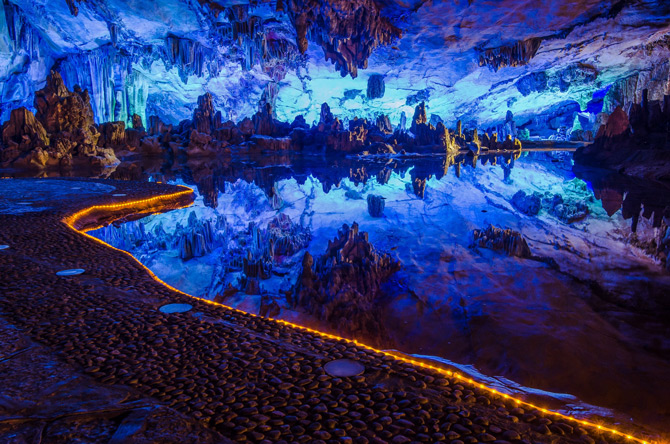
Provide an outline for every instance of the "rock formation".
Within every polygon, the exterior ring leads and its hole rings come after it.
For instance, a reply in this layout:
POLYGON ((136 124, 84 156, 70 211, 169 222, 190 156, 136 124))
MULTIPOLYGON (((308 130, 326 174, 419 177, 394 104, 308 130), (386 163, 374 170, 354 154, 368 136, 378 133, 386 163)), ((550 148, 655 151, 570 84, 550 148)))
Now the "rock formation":
POLYGON ((203 134, 211 134, 220 122, 221 115, 216 113, 213 102, 213 96, 209 93, 206 94, 198 98, 198 106, 194 111, 192 121, 192 129, 203 134))
POLYGON ((525 193, 522 189, 513 195, 511 202, 518 210, 527 215, 531 216, 535 216, 543 209, 565 223, 572 223, 587 217, 590 211, 588 205, 582 201, 574 200, 565 200, 562 195, 558 194, 547 193, 543 195, 537 192, 530 194, 525 193))
POLYGON ((524 40, 518 41, 511 45, 483 50, 480 56, 479 61, 480 66, 489 66, 492 70, 497 71, 502 67, 513 66, 519 66, 526 65, 536 54, 542 42, 543 38, 530 38, 524 40))
POLYGON ((196 214, 192 211, 189 215, 188 223, 186 227, 177 226, 175 233, 175 237, 180 259, 187 260, 196 257, 201 257, 209 253, 213 250, 216 239, 211 221, 207 220, 202 221, 197 218, 196 214))
POLYGON ((587 217, 589 213, 589 208, 584 202, 578 201, 565 201, 563 197, 559 194, 556 194, 548 196, 543 199, 543 206, 547 208, 548 212, 556 217, 565 223, 572 223, 583 219, 587 217))
POLYGON ((292 292, 292 302, 294 306, 303 308, 320 319, 326 321, 341 334, 356 338, 379 338, 385 336, 378 316, 381 305, 381 296, 380 285, 389 278, 400 268, 400 264, 387 254, 378 252, 369 241, 367 233, 359 231, 358 226, 355 222, 351 227, 344 225, 338 233, 338 237, 329 242, 326 253, 314 260, 309 253, 305 253, 302 264, 302 271, 292 292))
POLYGON ((304 0, 294 0, 287 3, 289 15, 294 25, 297 36, 297 45, 301 53, 305 53, 308 46, 308 35, 322 47, 327 60, 331 60, 343 77, 349 74, 355 78, 359 68, 367 68, 367 62, 374 49, 382 45, 388 45, 401 35, 401 30, 391 23, 391 21, 383 16, 377 3, 372 0, 326 0, 322 1, 304 0))
POLYGON ((113 150, 98 147, 99 133, 95 125, 88 92, 76 86, 73 93, 65 87, 61 76, 53 70, 48 77, 45 87, 35 93, 34 105, 37 111, 35 116, 28 109, 20 108, 12 112, 9 121, 3 124, 2 135, 2 146, 0 146, 0 158, 5 166, 41 168, 58 167, 70 167, 77 164, 89 166, 102 167, 118 163, 113 150))
POLYGON ((503 252, 509 256, 513 256, 523 258, 529 258, 532 256, 531 251, 525 239, 519 232, 509 229, 504 229, 491 225, 484 230, 477 229, 473 230, 473 244, 471 245, 498 251, 503 252))
POLYGON ((372 99, 379 98, 383 97, 385 93, 385 87, 384 76, 379 74, 373 74, 368 78, 366 94, 368 99, 372 99))
MULTIPOLYGON (((498 143, 497 134, 478 136, 477 131, 463 131, 459 121, 455 131, 449 130, 437 115, 435 126, 428 122, 425 102, 420 102, 417 106, 408 132, 400 125, 394 130, 387 115, 379 114, 374 122, 363 118, 353 118, 345 124, 333 114, 328 104, 323 102, 318 125, 309 126, 303 116, 297 116, 291 124, 275 119, 271 104, 265 101, 256 114, 237 123, 223 121, 221 112, 215 109, 213 96, 209 93, 200 96, 191 119, 184 120, 178 125, 166 125, 156 116, 149 116, 147 130, 141 117, 135 114, 130 117, 131 128, 123 121, 106 122, 96 126, 88 93, 76 87, 74 92, 68 91, 58 73, 52 72, 44 89, 35 95, 36 117, 26 109, 18 109, 4 126, 0 156, 5 165, 26 166, 70 166, 74 159, 89 158, 89 163, 104 165, 115 162, 117 156, 123 159, 134 157, 185 156, 190 158, 224 156, 232 153, 301 151, 309 150, 351 154, 389 155, 411 153, 423 154, 440 153, 455 155, 461 150, 468 150, 476 156, 487 150, 504 151, 520 151, 520 141, 511 138, 510 131, 503 131, 507 136, 504 141, 498 143)), ((383 77, 371 76, 371 95, 380 94, 383 89, 383 77)))
POLYGON ((280 213, 268 223, 266 230, 266 242, 269 247, 269 250, 274 257, 290 257, 306 247, 311 239, 311 233, 300 225, 292 222, 289 216, 283 213, 280 213))
POLYGON ((647 90, 643 90, 641 104, 632 104, 627 114, 619 105, 612 113, 605 124, 600 127, 593 144, 579 149, 574 153, 574 161, 579 164, 616 170, 625 174, 668 181, 670 177, 670 95, 666 95, 663 102, 657 101, 649 101, 647 90))
MULTIPOLYGON (((192 158, 183 157, 175 158, 172 164, 172 170, 185 168, 186 183, 196 187, 205 200, 205 205, 213 208, 217 206, 217 194, 226 190, 227 184, 233 184, 239 180, 251 181, 264 190, 269 204, 274 205, 276 191, 272 190, 279 181, 292 178, 296 174, 303 178, 312 175, 322 184, 324 192, 328 192, 333 186, 339 186, 345 178, 356 184, 365 184, 374 176, 379 184, 387 184, 393 171, 400 175, 409 174, 413 183, 407 191, 422 199, 427 181, 434 177, 438 180, 450 173, 459 178, 462 165, 474 166, 478 163, 484 164, 499 165, 507 176, 514 167, 514 162, 520 155, 518 151, 502 152, 483 152, 475 157, 469 152, 463 151, 458 154, 440 157, 440 162, 431 156, 411 156, 386 159, 382 162, 363 162, 357 157, 344 156, 339 158, 327 168, 312 168, 309 163, 302 162, 303 156, 292 159, 280 153, 279 157, 270 155, 255 156, 259 168, 252 168, 240 159, 227 156, 216 158, 192 158), (277 165, 278 160, 291 168, 282 167, 277 165)), ((128 176, 129 172, 119 167, 113 177, 124 179, 139 179, 139 173, 135 170, 133 175, 128 176)), ((347 197, 351 199, 363 199, 359 193, 348 190, 347 197)), ((281 205, 278 199, 275 204, 281 205)))
POLYGON ((41 123, 37 120, 32 112, 22 107, 12 111, 10 120, 3 125, 2 130, 2 143, 5 147, 0 153, 0 162, 6 163, 13 162, 19 163, 19 157, 26 156, 23 162, 26 166, 31 165, 40 166, 43 162, 41 159, 43 150, 51 144, 47 134, 41 123))
POLYGON ((522 190, 518 190, 513 196, 511 201, 514 206, 520 211, 525 214, 530 216, 534 216, 538 214, 541 208, 542 204, 542 199, 540 193, 527 194, 522 190))
POLYGON ((383 216, 383 213, 385 205, 385 197, 371 194, 367 196, 367 204, 368 212, 372 218, 373 217, 378 218, 383 216))
POLYGON ((100 137, 98 141, 99 146, 117 149, 126 146, 126 129, 125 122, 120 121, 118 122, 108 122, 104 123, 99 126, 100 137))

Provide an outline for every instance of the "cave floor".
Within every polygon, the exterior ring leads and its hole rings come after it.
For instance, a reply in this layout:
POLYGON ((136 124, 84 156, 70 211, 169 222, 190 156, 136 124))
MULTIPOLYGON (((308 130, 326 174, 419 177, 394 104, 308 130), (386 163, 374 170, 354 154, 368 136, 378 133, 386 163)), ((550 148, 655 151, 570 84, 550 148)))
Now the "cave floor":
POLYGON ((416 365, 354 343, 196 299, 165 286, 131 256, 73 230, 61 221, 67 216, 94 205, 118 205, 87 214, 87 224, 183 206, 189 203, 179 187, 155 183, 101 180, 0 179, 0 243, 10 247, 0 251, 0 370, 4 382, 0 403, 0 442, 70 442, 85 434, 87 442, 224 442, 228 439, 244 442, 463 442, 631 442, 625 437, 516 402, 445 371, 416 365), (366 367, 363 376, 333 378, 325 373, 324 364, 340 357, 356 360, 366 367), (189 303, 194 309, 184 313, 162 313, 158 308, 169 303, 189 303), (77 268, 86 270, 81 276, 59 277, 55 272, 77 268), (132 200, 137 203, 126 206, 117 204, 132 200))

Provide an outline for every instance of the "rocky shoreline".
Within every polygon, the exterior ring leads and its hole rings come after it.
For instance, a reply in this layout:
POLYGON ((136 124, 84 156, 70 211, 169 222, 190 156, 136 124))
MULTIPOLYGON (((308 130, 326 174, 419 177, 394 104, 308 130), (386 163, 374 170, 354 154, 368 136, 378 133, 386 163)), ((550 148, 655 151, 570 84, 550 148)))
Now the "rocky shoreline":
MULTIPOLYGON (((151 205, 158 203, 161 195, 178 192, 179 188, 162 184, 94 180, 58 181, 75 188, 94 183, 114 187, 114 194, 128 194, 123 199, 100 193, 83 197, 80 193, 64 189, 41 210, 12 212, 19 199, 31 201, 33 206, 46 205, 41 187, 56 181, 1 180, 3 211, 0 215, 0 243, 11 246, 0 253, 2 295, 0 301, 3 318, 57 355, 58 359, 93 378, 98 385, 127 387, 198 422, 199 426, 241 442, 451 442, 455 444, 481 442, 556 442, 583 443, 628 441, 624 437, 520 404, 443 371, 418 366, 347 341, 229 309, 184 295, 159 283, 132 257, 73 231, 61 222, 62 218, 92 205, 117 205, 125 199, 157 198, 151 205), (331 378, 323 369, 325 363, 340 358, 354 359, 366 367, 363 376, 331 378), (181 303, 193 305, 191 312, 164 314, 157 309, 167 303, 181 303), (55 276, 56 271, 67 268, 86 268, 82 276, 66 278, 55 276), (26 190, 28 181, 35 188, 32 197, 11 192, 16 186, 26 190)), ((0 423, 0 436, 15 433, 0 423)), ((111 206, 107 218, 119 212, 111 206)))

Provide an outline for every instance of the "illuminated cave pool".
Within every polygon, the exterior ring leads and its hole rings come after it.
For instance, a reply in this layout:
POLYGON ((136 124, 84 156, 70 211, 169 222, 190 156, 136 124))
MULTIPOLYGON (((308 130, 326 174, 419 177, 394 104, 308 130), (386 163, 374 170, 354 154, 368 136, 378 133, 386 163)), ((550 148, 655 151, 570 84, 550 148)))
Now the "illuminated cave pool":
POLYGON ((658 232, 651 219, 630 217, 643 208, 649 217, 660 196, 670 194, 655 184, 640 185, 597 174, 581 181, 572 171, 571 152, 524 153, 520 159, 488 158, 455 166, 441 158, 378 160, 305 158, 191 162, 175 166, 167 173, 149 175, 151 180, 191 185, 199 190, 195 206, 99 230, 93 234, 115 246, 129 251, 169 284, 194 295, 219 300, 233 307, 348 336, 378 347, 399 350, 452 365, 497 388, 530 397, 541 396, 545 404, 576 416, 608 416, 610 422, 627 422, 662 431, 670 420, 670 307, 670 277, 657 260, 641 248, 658 232), (401 268, 382 287, 374 309, 379 319, 379 330, 369 333, 293 306, 286 300, 301 271, 305 250, 318 259, 343 225, 357 222, 375 248, 401 262, 401 268), (499 251, 472 247, 472 231, 492 225, 519 231, 529 245, 533 259, 511 257, 499 251), (540 193, 542 207, 537 215, 527 215, 511 202, 516 192, 540 193), (382 217, 372 217, 368 211, 368 195, 382 196, 385 204, 382 217), (269 226, 283 226, 285 237, 268 253, 269 226), (246 263, 262 260, 266 272, 246 276, 246 263))

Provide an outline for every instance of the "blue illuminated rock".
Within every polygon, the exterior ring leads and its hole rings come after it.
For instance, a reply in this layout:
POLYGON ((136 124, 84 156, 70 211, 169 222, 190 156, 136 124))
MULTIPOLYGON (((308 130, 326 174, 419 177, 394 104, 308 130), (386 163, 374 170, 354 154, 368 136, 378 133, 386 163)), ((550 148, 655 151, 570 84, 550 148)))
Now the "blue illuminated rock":
POLYGON ((371 194, 367 196, 367 204, 368 212, 371 217, 377 218, 382 217, 385 205, 385 198, 381 196, 371 194))
POLYGON ((367 89, 367 98, 370 99, 382 98, 384 96, 385 90, 384 76, 379 74, 373 74, 368 78, 367 89))
POLYGON ((583 219, 589 215, 589 208, 586 203, 579 201, 565 201, 563 196, 556 194, 552 196, 544 199, 544 204, 547 208, 549 213, 553 215, 565 223, 572 223, 583 219))
POLYGON ((61 0, 7 0, 0 13, 0 50, 1 120, 8 120, 11 110, 24 106, 31 110, 34 92, 43 87, 44 79, 56 60, 66 86, 72 90, 76 84, 89 91, 96 123, 124 121, 129 128, 135 113, 148 125, 147 117, 153 115, 174 126, 191 115, 198 97, 209 91, 225 122, 253 116, 262 100, 271 104, 279 120, 291 121, 300 113, 310 122, 318 118, 318 106, 328 99, 340 118, 368 117, 387 112, 394 125, 418 103, 424 100, 431 111, 446 121, 478 122, 482 128, 503 124, 509 108, 518 119, 518 127, 554 119, 552 107, 567 100, 595 118, 599 111, 588 104, 599 100, 607 114, 618 105, 625 107, 638 100, 643 88, 649 88, 651 100, 660 100, 667 93, 668 51, 666 40, 670 12, 660 0, 621 3, 595 0, 569 0, 558 5, 527 0, 512 0, 505 2, 468 2, 463 6, 443 1, 417 3, 331 0, 280 2, 256 2, 153 0, 142 2, 61 0), (376 76, 383 76, 384 94, 380 95, 381 88, 376 76), (463 23, 463 17, 470 17, 478 26, 463 23), (595 97, 608 87, 605 99, 595 97), (367 84, 376 84, 367 95, 367 84))
POLYGON ((526 194, 526 192, 522 190, 518 190, 513 196, 511 201, 514 206, 520 211, 525 214, 530 216, 534 216, 538 214, 542 206, 542 202, 541 195, 538 193, 526 194))

